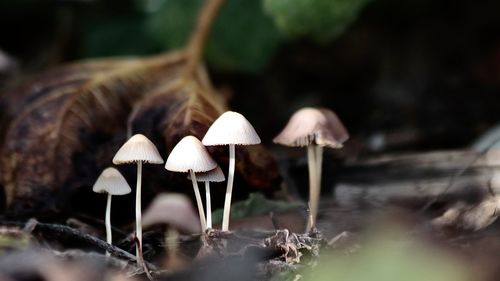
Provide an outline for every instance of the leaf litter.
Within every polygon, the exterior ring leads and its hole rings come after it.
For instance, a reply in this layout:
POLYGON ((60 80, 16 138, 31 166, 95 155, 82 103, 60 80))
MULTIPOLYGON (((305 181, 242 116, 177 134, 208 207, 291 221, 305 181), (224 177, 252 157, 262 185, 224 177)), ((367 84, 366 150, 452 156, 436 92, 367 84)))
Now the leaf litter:
MULTIPOLYGON (((2 95, 2 102, 7 104, 5 117, 9 124, 3 133, 1 168, 8 209, 0 230, 0 277, 4 280, 25 280, 30 277, 39 280, 146 280, 143 269, 136 266, 133 251, 135 240, 132 234, 111 246, 97 237, 59 223, 49 224, 31 220, 24 223, 24 218, 36 215, 59 222, 70 196, 77 190, 90 187, 100 169, 107 165, 121 142, 134 132, 146 133, 166 154, 182 136, 190 134, 201 137, 215 118, 227 108, 225 101, 216 92, 199 60, 204 38, 200 38, 197 48, 143 59, 133 58, 92 60, 68 65, 44 73, 2 95), (113 258, 105 258, 104 251, 112 252, 113 258), (6 221, 10 217, 18 221, 6 221)), ((400 206, 379 210, 376 219, 370 207, 352 212, 333 203, 324 205, 319 214, 319 226, 344 221, 337 228, 323 229, 319 232, 294 232, 280 226, 280 217, 274 217, 272 224, 277 229, 236 231, 228 233, 210 230, 200 235, 184 235, 179 237, 180 255, 188 264, 176 271, 160 268, 165 262, 163 232, 153 229, 144 235, 145 255, 152 278, 159 280, 233 280, 271 279, 276 280, 371 280, 377 276, 386 280, 401 280, 396 277, 417 275, 415 268, 419 268, 424 280, 473 280, 468 276, 479 271, 479 263, 488 260, 484 267, 492 270, 500 246, 491 239, 498 235, 497 214, 497 197, 493 195, 475 203, 458 203, 448 208, 441 217, 410 214, 400 206), (449 264, 437 262, 433 248, 442 248, 456 255, 449 264), (377 239, 371 241, 362 236, 372 232, 368 221, 383 230, 377 239), (463 259, 471 263, 470 271, 463 272, 463 259), (398 218, 396 225, 402 229, 395 234, 391 229, 398 218)), ((275 190, 280 180, 276 160, 261 146, 240 151, 238 169, 250 187, 275 190)), ((274 204, 253 195, 249 201, 241 204, 247 207, 241 216, 258 215, 272 217, 271 213, 289 213, 297 217, 304 217, 293 204, 274 204)), ((227 157, 223 152, 213 149, 218 162, 227 164, 227 157)), ((475 280, 494 280, 493 275, 483 274, 475 280)))

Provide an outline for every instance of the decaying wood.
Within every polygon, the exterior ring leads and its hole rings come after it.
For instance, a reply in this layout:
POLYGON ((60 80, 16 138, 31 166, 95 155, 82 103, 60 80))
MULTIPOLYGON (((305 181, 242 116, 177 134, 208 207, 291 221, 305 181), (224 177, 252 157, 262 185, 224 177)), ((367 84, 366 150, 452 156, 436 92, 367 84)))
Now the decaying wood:
POLYGON ((313 256, 318 256, 320 247, 324 244, 326 244, 324 240, 321 238, 312 237, 308 234, 298 234, 291 232, 286 229, 281 230, 277 230, 274 236, 264 239, 265 246, 274 249, 280 253, 282 258, 285 262, 293 264, 299 263, 301 262, 301 258, 305 252, 313 256))
POLYGON ((470 205, 463 202, 457 202, 446 210, 443 214, 432 221, 432 224, 438 227, 451 227, 465 230, 478 231, 492 224, 497 219, 500 214, 498 210, 500 209, 500 200, 499 196, 488 196, 483 201, 478 204, 470 205))
POLYGON ((479 152, 464 150, 462 151, 450 151, 386 156, 369 159, 350 164, 346 164, 345 168, 338 172, 338 181, 334 188, 334 197, 337 203, 343 206, 358 206, 359 204, 373 206, 380 206, 391 202, 410 203, 419 206, 438 196, 443 195, 443 201, 447 201, 451 198, 460 198, 467 201, 480 201, 488 192, 500 193, 498 186, 490 186, 490 181, 494 173, 500 170, 500 165, 485 156, 477 157, 479 152), (461 175, 453 179, 461 170, 465 170, 461 175))
MULTIPOLYGON (((136 257, 133 255, 94 236, 80 232, 80 231, 64 225, 43 223, 42 223, 31 220, 28 223, 11 221, 0 221, 0 225, 10 226, 27 227, 27 230, 35 234, 40 234, 49 235, 61 238, 84 242, 92 246, 108 252, 113 256, 120 259, 135 263, 137 262, 136 257)), ((153 264, 148 264, 149 269, 154 269, 156 268, 153 264)))

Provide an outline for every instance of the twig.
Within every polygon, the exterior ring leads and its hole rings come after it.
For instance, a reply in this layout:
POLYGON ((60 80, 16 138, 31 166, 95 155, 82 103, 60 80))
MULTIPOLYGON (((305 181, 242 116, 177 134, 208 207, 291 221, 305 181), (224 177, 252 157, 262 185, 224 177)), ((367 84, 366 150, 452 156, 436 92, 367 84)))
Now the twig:
POLYGON ((483 150, 478 152, 476 156, 466 165, 451 177, 449 182, 447 186, 445 187, 441 193, 436 196, 421 208, 418 212, 418 213, 422 213, 424 212, 434 204, 439 201, 439 200, 443 195, 447 193, 449 189, 453 186, 457 179, 460 177, 486 153, 490 149, 497 143, 500 141, 500 138, 496 138, 487 146, 483 150))
POLYGON ((479 153, 466 165, 454 174, 452 176, 449 181, 449 182, 446 187, 442 190, 442 192, 437 195, 425 204, 418 212, 418 213, 422 213, 424 212, 434 204, 439 201, 439 200, 443 195, 447 193, 450 188, 455 184, 456 180, 464 174, 477 160, 481 158, 483 154, 479 153))
MULTIPOLYGON (((75 214, 75 218, 84 222, 84 223, 97 224, 98 226, 102 226, 104 229, 105 223, 102 219, 98 219, 91 216, 79 213, 80 214, 75 214)), ((123 231, 119 228, 113 225, 114 226, 111 226, 113 233, 115 233, 120 235, 123 237, 127 236, 128 234, 123 231)), ((68 225, 68 220, 66 222, 68 225)))
POLYGON ((188 78, 196 74, 197 69, 200 62, 207 38, 210 31, 213 23, 220 9, 225 0, 205 0, 205 3, 198 17, 197 21, 196 26, 192 34, 186 49, 187 57, 187 62, 185 70, 185 74, 188 78))
MULTIPOLYGON (((136 257, 131 254, 96 237, 81 232, 68 226, 56 224, 41 223, 32 219, 25 223, 24 222, 10 221, 0 221, 0 225, 13 226, 22 227, 23 228, 27 225, 29 225, 26 230, 30 230, 34 233, 48 233, 56 235, 60 237, 74 239, 94 246, 108 252, 112 255, 118 258, 131 262, 137 262, 136 257)), ((153 264, 148 264, 148 268, 156 268, 153 264)))

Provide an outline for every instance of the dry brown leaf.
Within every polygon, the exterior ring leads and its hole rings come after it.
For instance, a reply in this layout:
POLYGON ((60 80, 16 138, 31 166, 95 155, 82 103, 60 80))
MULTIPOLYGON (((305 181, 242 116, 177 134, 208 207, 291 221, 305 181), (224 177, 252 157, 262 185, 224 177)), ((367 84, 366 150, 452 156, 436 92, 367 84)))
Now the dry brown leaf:
POLYGON ((124 122, 133 103, 179 68, 183 57, 176 54, 166 57, 159 57, 151 59, 122 59, 84 62, 59 68, 26 83, 5 96, 10 109, 9 115, 12 119, 6 132, 2 153, 2 177, 8 206, 20 212, 27 210, 38 212, 56 207, 57 196, 52 193, 63 186, 70 187, 76 175, 78 153, 91 153, 100 145, 125 128, 124 122))
MULTIPOLYGON (((127 124, 131 124, 131 131, 143 133, 150 136, 163 153, 168 153, 183 136, 190 134, 201 138, 211 124, 226 108, 224 103, 213 90, 202 68, 193 76, 182 75, 187 57, 180 53, 145 59, 125 59, 88 61, 59 68, 26 83, 4 96, 10 108, 8 116, 12 119, 5 135, 2 157, 2 177, 9 209, 13 213, 30 215, 58 211, 76 189, 91 185, 98 170, 109 164, 113 155, 126 137, 127 124), (134 106, 133 114, 129 115, 134 106)), ((238 167, 244 178, 253 186, 271 187, 279 178, 275 161, 262 147, 256 147, 250 155, 246 149, 240 150, 242 157, 238 167)), ((219 162, 224 162, 228 152, 216 149, 219 162)), ((155 183, 163 188, 168 185, 161 176, 155 183)))
MULTIPOLYGON (((1 161, 2 181, 5 191, 8 210, 15 215, 40 215, 58 211, 61 207, 65 207, 76 190, 89 187, 101 169, 111 163, 112 156, 131 133, 143 133, 153 140, 164 156, 185 135, 194 135, 201 138, 211 124, 226 108, 225 103, 214 91, 204 69, 199 67, 204 44, 213 21, 224 0, 206 1, 200 13, 197 24, 187 46, 183 51, 144 59, 102 59, 73 64, 49 71, 3 95, 0 104, 9 110, 2 115, 11 121, 5 130, 1 161)), ((250 185, 265 187, 273 186, 279 179, 276 162, 261 146, 251 150, 239 149, 240 156, 239 171, 250 185)), ((151 169, 153 176, 146 174, 149 181, 149 196, 170 185, 157 169, 151 169), (156 190, 151 188, 153 182, 156 190)), ((227 152, 220 149, 214 149, 219 164, 227 159, 227 152)))
MULTIPOLYGON (((161 136, 168 153, 185 135, 193 135, 201 140, 214 120, 227 109, 225 102, 213 89, 208 80, 204 69, 199 69, 194 78, 187 81, 181 78, 171 85, 161 85, 136 105, 130 121, 133 133, 140 132, 155 136, 161 136)), ((277 185, 280 178, 275 160, 262 145, 242 146, 237 148, 237 170, 250 186, 265 188, 270 188, 277 185)), ((228 155, 227 147, 210 147, 210 151, 219 164, 227 163, 228 155)))

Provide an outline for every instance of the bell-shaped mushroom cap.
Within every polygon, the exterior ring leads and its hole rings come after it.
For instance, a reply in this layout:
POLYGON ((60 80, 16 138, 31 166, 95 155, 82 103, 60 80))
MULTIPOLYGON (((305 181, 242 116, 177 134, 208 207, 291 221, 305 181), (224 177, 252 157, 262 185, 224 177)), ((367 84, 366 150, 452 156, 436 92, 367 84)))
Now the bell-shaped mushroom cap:
POLYGON ((136 134, 130 138, 127 142, 123 144, 116 154, 113 159, 113 163, 116 164, 134 163, 140 161, 153 164, 161 164, 164 162, 158 151, 156 147, 148 138, 141 134, 136 134))
MULTIPOLYGON (((196 173, 196 180, 199 182, 221 182, 225 181, 225 177, 223 172, 219 166, 218 166, 214 169, 206 172, 202 172, 196 173)), ((188 175, 188 179, 191 180, 191 177, 189 173, 188 175)))
POLYGON ((348 133, 343 125, 335 113, 328 109, 308 108, 310 107, 301 109, 294 113, 285 127, 280 134, 273 139, 273 142, 288 146, 306 146, 312 144, 316 144, 320 146, 325 146, 335 148, 340 148, 342 145, 349 137, 348 133))
POLYGON ((121 173, 116 169, 112 167, 108 167, 102 172, 94 184, 93 191, 97 193, 108 193, 112 195, 124 195, 130 193, 131 189, 129 185, 121 173))
POLYGON ((237 112, 227 111, 220 116, 209 128, 202 141, 203 144, 208 146, 233 144, 238 145, 248 145, 259 144, 261 141, 255 130, 248 120, 244 116, 237 112))
POLYGON ((194 136, 186 136, 174 147, 167 159, 165 167, 168 170, 176 172, 188 172, 190 169, 194 172, 202 172, 209 171, 215 168, 217 164, 212 158, 203 144, 194 136))
POLYGON ((146 227, 157 224, 167 224, 185 233, 198 233, 201 231, 199 218, 195 212, 188 197, 182 194, 169 193, 167 194, 159 194, 152 202, 145 212, 142 218, 142 225, 146 227))

